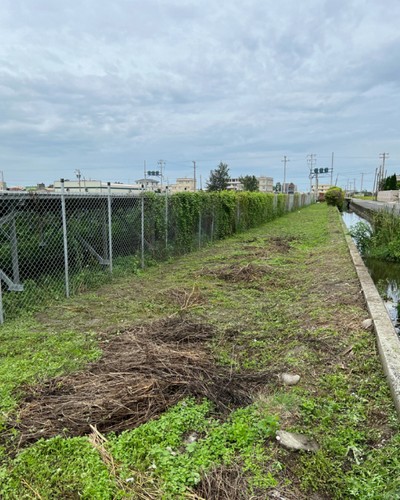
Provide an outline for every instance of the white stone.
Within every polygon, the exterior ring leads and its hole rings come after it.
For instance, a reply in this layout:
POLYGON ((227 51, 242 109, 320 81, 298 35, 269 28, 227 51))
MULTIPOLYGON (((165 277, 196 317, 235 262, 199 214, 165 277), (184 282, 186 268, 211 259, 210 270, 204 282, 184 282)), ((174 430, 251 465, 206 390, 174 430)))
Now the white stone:
POLYGON ((299 382, 300 378, 300 376, 296 374, 284 373, 282 373, 280 377, 282 381, 285 385, 291 386, 295 385, 299 382))
POLYGON ((292 450, 302 450, 316 452, 319 448, 317 442, 312 438, 308 436, 301 434, 297 433, 293 433, 281 430, 276 432, 276 438, 281 445, 287 449, 292 450))
POLYGON ((367 330, 371 328, 373 323, 372 319, 369 318, 369 319, 364 320, 362 323, 362 327, 367 330))

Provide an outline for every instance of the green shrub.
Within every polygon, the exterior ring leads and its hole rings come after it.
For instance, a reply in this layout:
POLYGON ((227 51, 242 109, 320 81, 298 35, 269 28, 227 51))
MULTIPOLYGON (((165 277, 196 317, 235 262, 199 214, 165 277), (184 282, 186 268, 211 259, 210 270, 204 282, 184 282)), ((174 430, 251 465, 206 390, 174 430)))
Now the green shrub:
POLYGON ((325 194, 325 199, 328 205, 335 206, 341 211, 343 210, 344 196, 344 192, 341 188, 337 187, 330 187, 325 194))

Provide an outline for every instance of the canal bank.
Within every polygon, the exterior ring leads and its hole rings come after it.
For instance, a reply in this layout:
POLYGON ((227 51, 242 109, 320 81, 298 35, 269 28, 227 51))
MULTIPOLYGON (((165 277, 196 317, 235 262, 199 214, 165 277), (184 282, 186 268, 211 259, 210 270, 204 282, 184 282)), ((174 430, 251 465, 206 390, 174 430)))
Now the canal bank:
POLYGON ((376 337, 378 349, 384 372, 385 372, 397 412, 400 418, 400 341, 387 309, 363 260, 348 232, 346 225, 343 223, 347 245, 359 279, 368 310, 371 316, 372 322, 376 337))
MULTIPOLYGON (((395 328, 397 334, 400 335, 400 325, 398 308, 400 300, 400 263, 390 262, 384 260, 371 257, 367 257, 363 256, 363 260, 376 287, 383 301, 395 328)), ((365 219, 354 211, 346 211, 342 213, 342 219, 350 234, 357 233, 357 225, 361 223, 370 225, 369 221, 365 219)), ((353 237, 353 240, 357 246, 356 238, 353 237)))
POLYGON ((44 311, 5 325, 1 330, 2 360, 0 371, 0 405, 4 447, 0 449, 0 497, 6 500, 20 498, 132 498, 231 498, 282 498, 294 500, 398 498, 400 470, 400 427, 377 352, 374 334, 361 326, 369 316, 336 209, 321 203, 289 214, 280 219, 191 254, 114 281, 96 290, 48 308, 44 311), (309 452, 284 449, 273 430, 278 427, 279 432, 299 433, 316 443, 309 452), (125 432, 110 432, 110 417, 124 419, 125 432), (181 390, 190 397, 175 405, 167 402, 181 390), (77 436, 77 422, 89 429, 77 436), (137 411, 147 423, 138 426, 137 411))

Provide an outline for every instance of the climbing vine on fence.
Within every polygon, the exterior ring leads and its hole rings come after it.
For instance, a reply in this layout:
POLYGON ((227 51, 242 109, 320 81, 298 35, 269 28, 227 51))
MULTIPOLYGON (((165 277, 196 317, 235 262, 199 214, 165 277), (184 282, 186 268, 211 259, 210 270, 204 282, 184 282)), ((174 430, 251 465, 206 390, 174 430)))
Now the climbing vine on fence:
POLYGON ((194 236, 197 232, 202 219, 211 218, 212 222, 211 226, 214 233, 211 238, 221 239, 240 231, 254 227, 283 214, 286 210, 286 195, 279 195, 275 209, 274 204, 274 195, 256 192, 242 192, 222 191, 220 192, 203 192, 191 193, 187 192, 174 194, 171 198, 171 206, 176 227, 176 234, 175 243, 179 249, 189 249, 193 247, 194 236))
POLYGON ((48 297, 55 300, 101 284, 124 268, 128 272, 137 268, 138 262, 144 265, 199 248, 204 245, 262 224, 307 203, 300 195, 291 196, 254 192, 206 192, 201 191, 171 194, 142 192, 139 196, 66 196, 65 229, 63 224, 61 198, 40 197, 22 204, 12 199, 3 201, 5 213, 11 213, 3 223, 3 231, 0 235, 0 269, 20 288, 3 287, 4 309, 8 318, 23 309, 31 310, 45 303, 48 297))

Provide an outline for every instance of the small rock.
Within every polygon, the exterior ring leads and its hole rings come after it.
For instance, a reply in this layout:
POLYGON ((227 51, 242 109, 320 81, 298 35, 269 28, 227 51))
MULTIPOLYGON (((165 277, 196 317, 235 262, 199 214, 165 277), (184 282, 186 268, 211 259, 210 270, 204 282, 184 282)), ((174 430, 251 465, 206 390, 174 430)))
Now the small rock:
POLYGON ((192 432, 192 433, 188 435, 184 441, 185 444, 190 444, 198 440, 199 436, 197 432, 192 432))
POLYGON ((299 381, 300 380, 300 376, 295 374, 286 373, 282 373, 280 376, 281 379, 284 384, 290 386, 296 385, 299 381))
POLYGON ((364 320, 362 323, 362 327, 366 330, 370 329, 371 328, 373 323, 372 319, 369 318, 369 319, 364 320))
POLYGON ((318 451, 319 447, 316 441, 308 436, 297 433, 293 433, 281 430, 276 432, 276 438, 283 447, 290 450, 300 450, 311 451, 313 452, 318 451))

